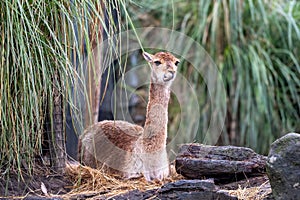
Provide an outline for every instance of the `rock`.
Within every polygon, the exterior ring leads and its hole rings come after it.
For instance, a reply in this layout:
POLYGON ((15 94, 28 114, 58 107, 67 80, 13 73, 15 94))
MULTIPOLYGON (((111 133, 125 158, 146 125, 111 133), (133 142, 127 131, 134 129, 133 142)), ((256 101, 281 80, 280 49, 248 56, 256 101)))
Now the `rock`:
POLYGON ((271 146, 267 161, 267 174, 269 178, 272 189, 273 197, 276 199, 300 199, 300 134, 294 133, 289 133, 274 142, 271 146))
POLYGON ((221 185, 217 185, 219 186, 221 190, 230 190, 229 193, 239 195, 240 199, 260 199, 269 200, 273 199, 271 195, 272 192, 270 184, 267 175, 262 176, 254 177, 253 177, 238 181, 221 185))
POLYGON ((224 191, 218 191, 217 188, 212 180, 181 180, 171 183, 167 183, 160 188, 151 190, 144 191, 134 190, 127 193, 112 197, 117 200, 137 199, 141 200, 144 199, 158 199, 162 200, 175 199, 197 199, 216 200, 214 199, 223 200, 237 200, 237 197, 230 195, 224 191))
POLYGON ((199 144, 186 144, 182 145, 177 156, 175 165, 177 173, 178 173, 188 178, 196 179, 205 177, 208 178, 215 178, 217 182, 227 182, 239 180, 248 177, 255 176, 259 176, 265 173, 265 169, 266 157, 255 153, 252 149, 247 148, 243 147, 227 146, 211 146, 199 144))
POLYGON ((238 181, 236 181, 229 183, 221 185, 219 185, 220 189, 229 190, 236 190, 240 188, 257 187, 264 187, 261 189, 265 189, 263 191, 266 193, 270 193, 271 188, 270 183, 269 185, 269 180, 267 176, 268 175, 264 175, 264 176, 253 177, 245 179, 238 181), (269 192, 265 190, 269 190, 270 192, 269 192))

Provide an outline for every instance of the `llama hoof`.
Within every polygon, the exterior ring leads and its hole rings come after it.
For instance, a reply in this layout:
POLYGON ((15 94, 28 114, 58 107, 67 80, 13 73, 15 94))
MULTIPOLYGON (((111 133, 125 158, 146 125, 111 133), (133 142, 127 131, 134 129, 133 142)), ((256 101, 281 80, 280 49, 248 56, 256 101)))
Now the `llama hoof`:
POLYGON ((164 179, 165 178, 169 176, 169 168, 162 168, 164 169, 160 169, 158 170, 145 173, 144 174, 145 179, 148 181, 159 180, 159 181, 164 179))

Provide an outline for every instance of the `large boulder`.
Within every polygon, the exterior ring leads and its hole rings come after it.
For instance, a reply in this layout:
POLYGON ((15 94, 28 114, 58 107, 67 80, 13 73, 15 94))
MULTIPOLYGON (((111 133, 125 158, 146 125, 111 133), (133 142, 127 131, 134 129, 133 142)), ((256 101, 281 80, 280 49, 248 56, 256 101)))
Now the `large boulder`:
POLYGON ((274 142, 271 147, 268 157, 266 166, 268 175, 272 189, 273 195, 275 199, 280 199, 284 200, 293 199, 300 199, 300 134, 294 133, 289 133, 274 142))

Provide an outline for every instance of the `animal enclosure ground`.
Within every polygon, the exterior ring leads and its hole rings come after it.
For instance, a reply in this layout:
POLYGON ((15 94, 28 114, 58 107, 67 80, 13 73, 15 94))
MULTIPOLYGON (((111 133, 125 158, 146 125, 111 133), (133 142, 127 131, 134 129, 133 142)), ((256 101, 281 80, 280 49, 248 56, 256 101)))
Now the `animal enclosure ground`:
POLYGON ((55 195, 65 194, 71 191, 73 185, 71 181, 64 175, 59 174, 50 170, 41 169, 33 175, 29 175, 22 171, 22 177, 16 173, 12 173, 8 176, 1 174, 0 179, 0 199, 4 199, 19 198, 21 199, 27 196, 31 196, 31 195, 35 196, 46 197, 41 188, 41 184, 44 184, 49 194, 57 194, 55 195))
MULTIPOLYGON (((11 174, 10 179, 7 181, 2 174, 0 178, 0 199, 13 199, 27 197, 27 199, 54 199, 87 199, 104 199, 122 194, 132 190, 143 191, 157 189, 167 183, 183 179, 179 174, 172 173, 171 177, 163 182, 155 182, 149 183, 143 178, 128 180, 121 180, 105 174, 98 170, 87 167, 81 166, 77 164, 67 165, 66 174, 64 175, 58 174, 50 170, 40 169, 31 177, 27 174, 23 174, 24 181, 18 181, 18 174, 11 174), (42 182, 47 190, 47 194, 42 190, 41 186, 42 182)), ((262 199, 271 192, 267 176, 262 176, 223 185, 218 185, 219 188, 223 190, 228 190, 229 193, 245 199, 262 199)))

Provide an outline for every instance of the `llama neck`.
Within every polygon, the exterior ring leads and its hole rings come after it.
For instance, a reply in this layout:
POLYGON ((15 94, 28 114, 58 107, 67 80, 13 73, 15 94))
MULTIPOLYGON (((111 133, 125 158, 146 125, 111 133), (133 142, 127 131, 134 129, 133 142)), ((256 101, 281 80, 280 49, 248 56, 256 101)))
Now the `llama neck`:
POLYGON ((170 89, 168 86, 151 83, 149 93, 149 99, 147 107, 146 120, 144 128, 143 139, 143 146, 146 151, 153 151, 158 150, 166 146, 167 133, 168 115, 168 105, 170 97, 170 89))

